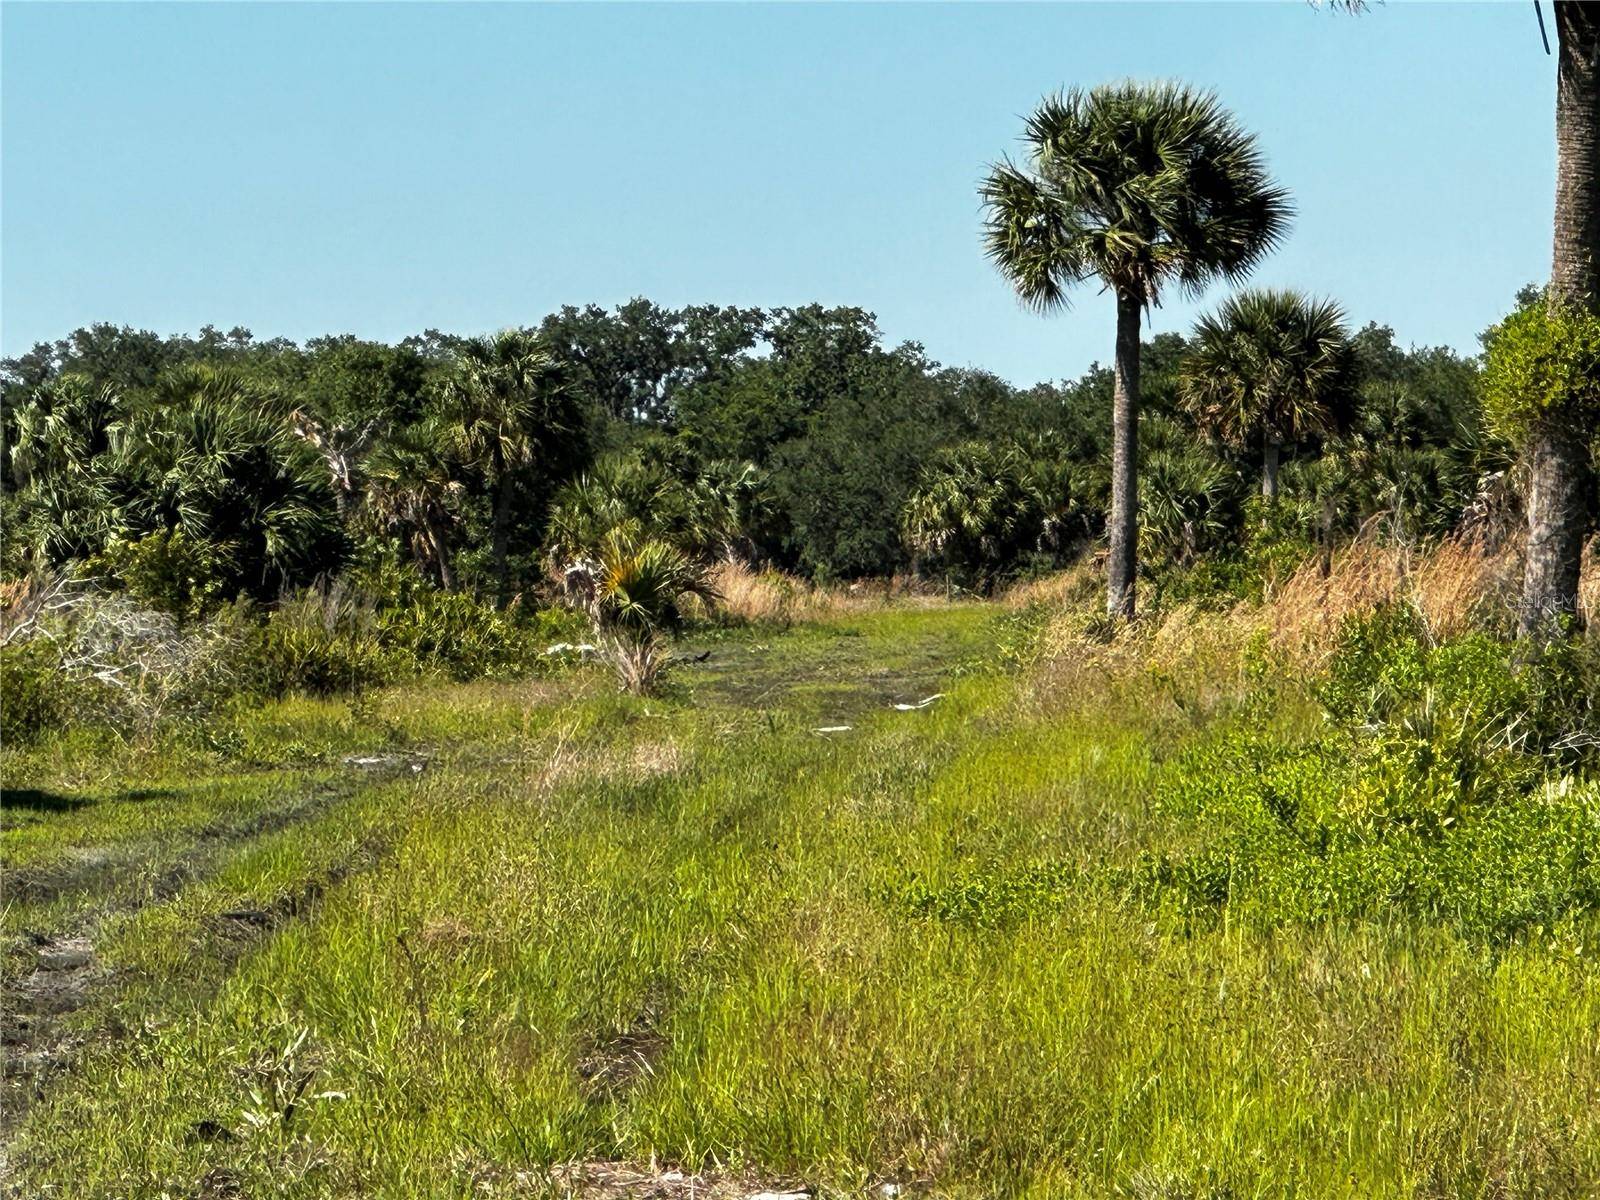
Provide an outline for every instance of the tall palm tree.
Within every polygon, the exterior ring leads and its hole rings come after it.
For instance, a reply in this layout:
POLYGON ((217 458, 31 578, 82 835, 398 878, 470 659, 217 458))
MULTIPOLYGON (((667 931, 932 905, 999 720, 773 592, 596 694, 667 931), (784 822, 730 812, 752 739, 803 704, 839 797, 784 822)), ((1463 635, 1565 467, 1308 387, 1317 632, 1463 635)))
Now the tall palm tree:
POLYGON ((987 209, 986 251, 1026 303, 1042 312, 1062 309, 1073 286, 1097 280, 1117 298, 1117 327, 1114 366, 1113 450, 1107 607, 1112 616, 1134 615, 1137 556, 1137 436, 1141 314, 1173 286, 1194 294, 1216 279, 1242 279, 1286 232, 1291 209, 1286 192, 1270 180, 1258 144, 1211 95, 1177 84, 1128 82, 1086 90, 1075 89, 1046 98, 1026 124, 1027 163, 997 163, 980 190, 987 209))
POLYGON ((540 337, 531 331, 507 330, 494 335, 468 340, 459 349, 454 370, 444 383, 446 409, 464 457, 479 468, 494 492, 490 541, 498 596, 503 604, 510 595, 508 552, 511 513, 518 473, 532 464, 543 432, 539 427, 550 418, 550 393, 557 385, 552 359, 540 337))
POLYGON ((1315 300, 1293 290, 1253 289, 1228 298, 1216 313, 1201 317, 1180 375, 1180 398, 1203 428, 1236 447, 1258 443, 1262 448, 1262 496, 1270 502, 1277 499, 1279 461, 1283 446, 1337 431, 1352 415, 1356 392, 1356 362, 1342 311, 1333 301, 1315 300))
POLYGON ((414 556, 422 566, 430 562, 438 572, 442 589, 455 591, 456 583, 448 535, 454 505, 462 490, 445 449, 449 442, 435 421, 400 429, 379 443, 366 463, 367 500, 374 517, 385 526, 408 532, 414 556))
MULTIPOLYGON (((1558 44, 1556 121, 1557 169, 1552 268, 1547 300, 1552 312, 1566 305, 1600 316, 1600 11, 1593 3, 1559 0, 1553 5, 1558 44)), ((1546 634, 1560 627, 1563 618, 1579 617, 1578 596, 1583 546, 1593 524, 1588 437, 1592 432, 1554 414, 1534 424, 1525 452, 1530 475, 1527 499, 1528 541, 1519 627, 1524 635, 1546 634)))

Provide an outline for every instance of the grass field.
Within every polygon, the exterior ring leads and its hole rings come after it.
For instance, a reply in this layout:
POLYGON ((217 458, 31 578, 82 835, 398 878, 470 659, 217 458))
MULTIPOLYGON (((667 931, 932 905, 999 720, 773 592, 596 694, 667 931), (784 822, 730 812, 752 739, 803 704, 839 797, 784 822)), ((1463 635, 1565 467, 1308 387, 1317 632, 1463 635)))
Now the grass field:
POLYGON ((1493 943, 1407 914, 1273 925, 1235 918, 1230 896, 1201 918, 1129 887, 1138 861, 1191 847, 1203 831, 1152 799, 1184 754, 1243 726, 1290 744, 1314 734, 1320 716, 1292 682, 1262 701, 1260 675, 1227 646, 1150 664, 1133 654, 1018 664, 1027 620, 994 606, 956 604, 850 614, 785 630, 740 630, 699 641, 665 699, 621 698, 598 671, 520 684, 412 686, 358 702, 289 700, 173 743, 138 750, 73 739, 5 758, 8 1187, 29 1197, 738 1196, 771 1188, 839 1195, 1226 1197, 1523 1197, 1600 1195, 1600 976, 1590 947, 1534 936, 1493 943))

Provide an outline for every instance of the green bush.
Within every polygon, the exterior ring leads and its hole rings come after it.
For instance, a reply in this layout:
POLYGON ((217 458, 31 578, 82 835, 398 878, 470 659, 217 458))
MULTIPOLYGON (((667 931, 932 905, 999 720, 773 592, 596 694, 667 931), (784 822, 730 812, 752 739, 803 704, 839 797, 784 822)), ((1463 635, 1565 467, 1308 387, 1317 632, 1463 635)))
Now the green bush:
POLYGON ((320 695, 360 691, 389 682, 398 675, 397 665, 378 637, 372 604, 337 587, 325 591, 309 590, 282 602, 243 644, 245 678, 250 689, 273 698, 297 692, 320 695))
POLYGON ((61 675, 59 655, 51 643, 38 640, 0 649, 0 745, 8 746, 32 743, 48 730, 58 726, 66 717, 68 684, 61 675))
POLYGON ((1296 506, 1285 500, 1270 504, 1255 497, 1244 505, 1240 538, 1235 549, 1219 548, 1186 565, 1170 563, 1153 572, 1158 604, 1188 602, 1207 607, 1227 608, 1240 601, 1260 603, 1272 589, 1290 578, 1318 549, 1306 534, 1296 506))
POLYGON ((484 678, 510 678, 553 669, 556 660, 544 653, 552 643, 581 640, 588 631, 587 621, 566 609, 501 610, 468 595, 417 589, 406 599, 383 604, 360 594, 336 588, 326 592, 311 591, 283 602, 258 630, 247 652, 253 689, 274 697, 297 691, 321 695, 361 691, 412 675, 439 675, 461 682, 484 678))
POLYGON ((417 593, 408 603, 384 609, 377 616, 375 634, 387 652, 420 673, 438 673, 460 682, 480 678, 505 678, 545 669, 552 660, 543 652, 553 643, 582 640, 589 627, 580 615, 564 609, 541 609, 529 614, 520 609, 498 610, 467 595, 427 591, 417 593))
POLYGON ((1600 316, 1575 306, 1560 306, 1552 311, 1542 296, 1511 315, 1489 337, 1483 380, 1484 412, 1495 432, 1520 445, 1531 427, 1545 420, 1587 423, 1589 428, 1600 414, 1600 316))
POLYGON ((113 539, 89 565, 89 574, 105 576, 145 607, 185 620, 195 620, 214 608, 221 599, 224 563, 213 546, 187 537, 180 528, 131 541, 113 539))
POLYGON ((1597 643, 1576 640, 1524 658, 1522 649, 1480 633, 1434 645, 1414 610, 1397 605, 1347 623, 1319 692, 1330 723, 1324 733, 1303 744, 1289 744, 1251 723, 1241 722, 1169 764, 1156 803, 1187 830, 1187 851, 1147 854, 1122 880, 1134 895, 1189 920, 1222 910, 1265 925, 1410 913, 1452 924, 1468 935, 1497 941, 1584 917, 1600 908, 1600 832, 1595 817, 1600 788, 1589 773, 1597 738, 1597 643))

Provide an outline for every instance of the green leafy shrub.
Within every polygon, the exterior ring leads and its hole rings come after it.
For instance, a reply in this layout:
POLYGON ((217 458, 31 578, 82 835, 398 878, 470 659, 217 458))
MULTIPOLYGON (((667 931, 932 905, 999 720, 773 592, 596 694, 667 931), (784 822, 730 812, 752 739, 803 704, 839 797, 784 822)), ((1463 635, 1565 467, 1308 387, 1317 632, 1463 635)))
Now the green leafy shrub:
POLYGON ((282 603, 258 630, 250 654, 253 689, 274 697, 297 691, 320 695, 356 693, 412 675, 438 674, 459 682, 483 678, 509 678, 551 670, 557 661, 545 653, 551 644, 581 640, 588 624, 581 615, 563 609, 503 610, 465 594, 416 589, 403 599, 383 603, 363 593, 336 587, 325 591, 309 591, 282 603))
POLYGON ((34 742, 46 731, 59 725, 67 715, 67 691, 70 686, 61 674, 60 654, 53 644, 43 641, 31 641, 24 644, 0 648, 0 745, 19 745, 34 742))
POLYGON ((464 594, 420 591, 407 603, 379 611, 374 629, 379 642, 388 652, 420 673, 439 673, 458 681, 485 678, 504 678, 546 669, 551 660, 544 652, 552 643, 580 641, 588 628, 581 615, 563 609, 544 609, 528 614, 519 608, 499 610, 464 594))
POLYGON ((1482 388, 1485 414, 1495 432, 1515 443, 1523 441, 1531 427, 1546 419, 1562 421, 1593 421, 1600 413, 1600 316, 1576 306, 1559 306, 1552 310, 1541 296, 1511 315, 1487 337, 1488 350, 1482 388))
POLYGON ((182 620, 194 620, 214 608, 221 598, 224 564, 213 545, 190 538, 179 528, 131 541, 113 538, 89 566, 89 574, 104 574, 142 605, 182 620))
POLYGON ((1168 768, 1156 804, 1187 828, 1189 850, 1149 854, 1120 878, 1134 896, 1190 920, 1222 910, 1265 925, 1411 913, 1450 923, 1469 935, 1498 941, 1582 917, 1600 908, 1600 785, 1585 776, 1599 741, 1595 642, 1575 640, 1525 658, 1515 645, 1479 633, 1435 645, 1414 610, 1397 604, 1346 624, 1319 694, 1330 722, 1325 732, 1309 742, 1291 745, 1251 724, 1238 724, 1179 757, 1168 768))
POLYGON ((1295 506, 1284 499, 1271 504, 1254 497, 1244 505, 1240 537, 1234 549, 1220 546, 1203 557, 1188 563, 1170 561, 1156 567, 1155 576, 1158 603, 1191 602, 1210 608, 1227 608, 1240 601, 1258 603, 1292 575, 1317 551, 1295 506))
POLYGON ((246 650, 252 690, 276 698, 295 692, 322 695, 359 691, 389 682, 399 673, 395 657, 388 653, 377 635, 375 614, 371 603, 337 588, 325 591, 309 590, 282 602, 267 618, 246 650))

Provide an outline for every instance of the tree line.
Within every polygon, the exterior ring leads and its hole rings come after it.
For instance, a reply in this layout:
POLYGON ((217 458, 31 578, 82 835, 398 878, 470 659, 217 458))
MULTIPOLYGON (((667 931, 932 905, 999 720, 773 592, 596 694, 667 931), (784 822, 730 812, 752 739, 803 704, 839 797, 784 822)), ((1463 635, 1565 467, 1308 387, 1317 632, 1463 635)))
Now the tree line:
MULTIPOLYGON (((444 590, 465 590, 505 603, 626 520, 665 532, 694 553, 835 579, 910 570, 980 588, 1025 570, 1057 565, 1103 537, 1115 502, 1111 461, 1117 372, 1097 364, 1075 380, 1020 388, 979 369, 940 367, 915 343, 887 346, 871 314, 857 308, 666 308, 642 299, 612 309, 567 307, 528 327, 473 339, 431 331, 390 345, 341 335, 307 341, 259 340, 243 329, 173 337, 97 324, 0 364, 4 411, 3 510, 7 574, 86 561, 116 572, 164 573, 184 596, 267 600, 338 572, 412 571, 444 590)), ((1484 431, 1477 360, 1444 348, 1406 349, 1376 323, 1346 336, 1338 309, 1287 293, 1255 293, 1228 303, 1188 335, 1162 333, 1140 345, 1146 572, 1187 564, 1236 544, 1256 492, 1280 501, 1287 521, 1308 539, 1335 537, 1382 513, 1399 535, 1418 536, 1451 528, 1504 461, 1504 447, 1484 431)))

